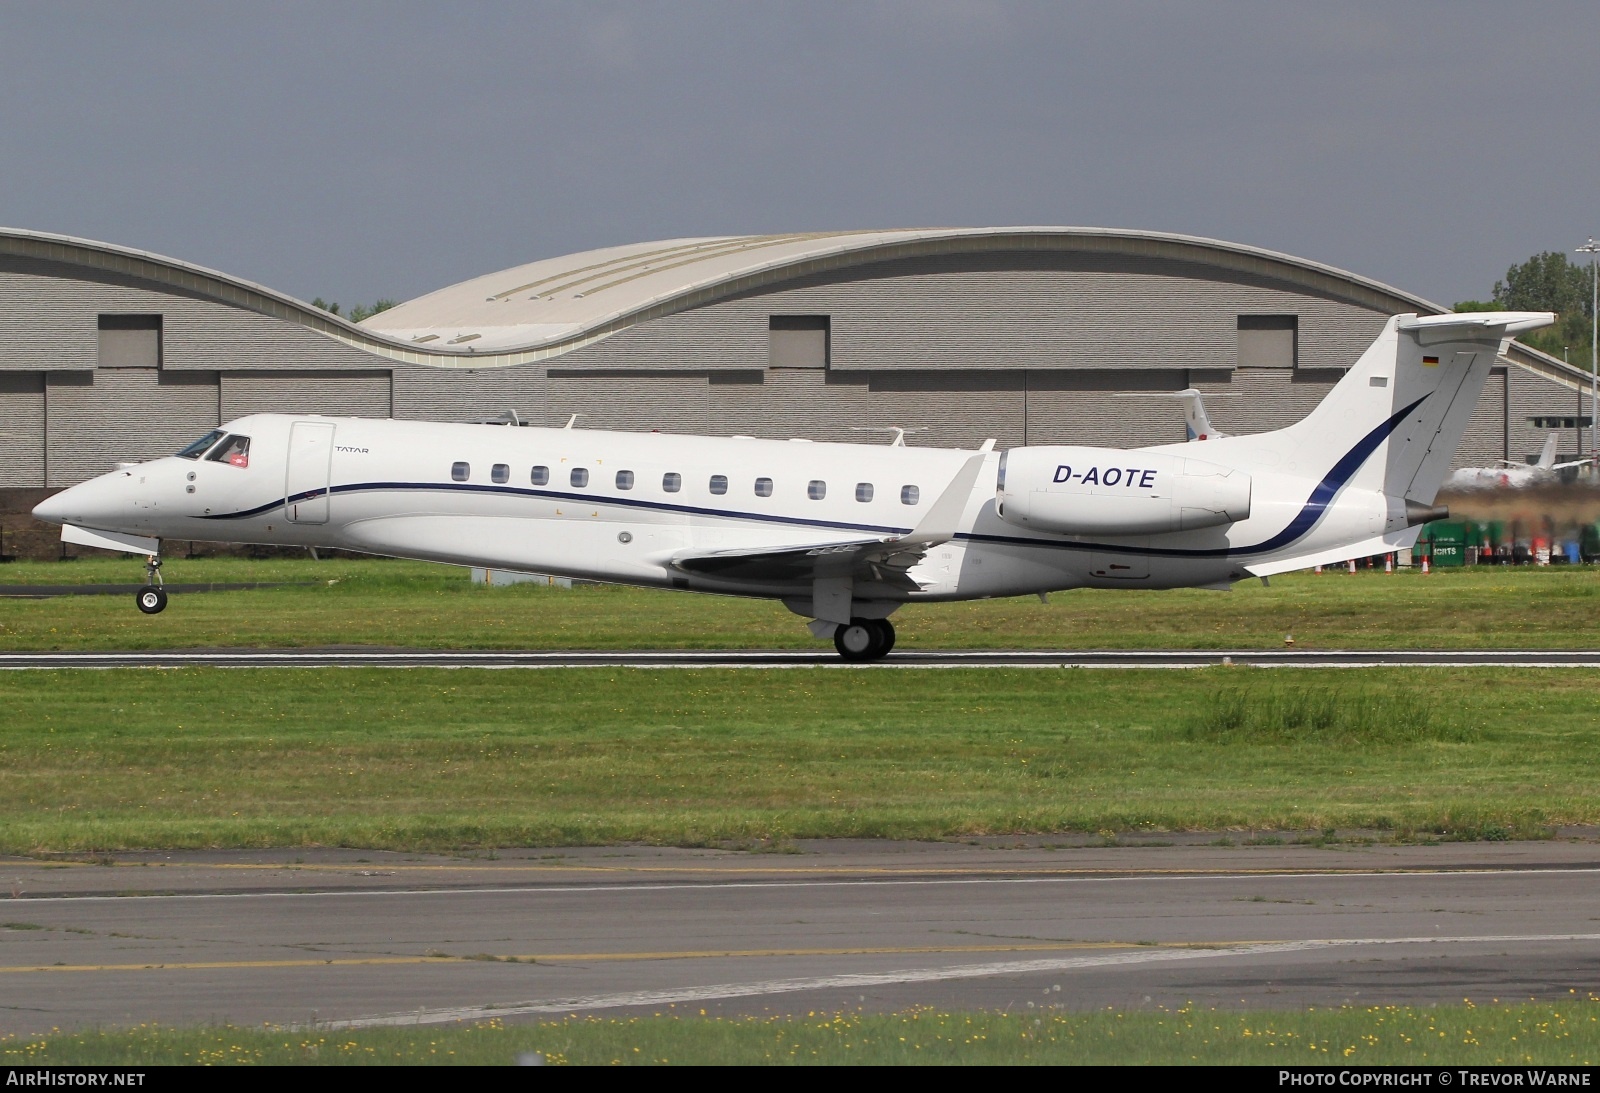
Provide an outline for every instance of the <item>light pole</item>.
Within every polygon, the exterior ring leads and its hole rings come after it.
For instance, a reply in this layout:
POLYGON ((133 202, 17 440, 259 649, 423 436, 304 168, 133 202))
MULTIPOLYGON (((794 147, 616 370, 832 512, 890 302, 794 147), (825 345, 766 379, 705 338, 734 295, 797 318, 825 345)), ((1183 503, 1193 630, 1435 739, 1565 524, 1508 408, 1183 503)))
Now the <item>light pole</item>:
POLYGON ((1591 457, 1600 458, 1600 423, 1597 419, 1597 400, 1600 394, 1596 387, 1600 385, 1600 268, 1596 264, 1596 258, 1600 251, 1600 244, 1591 236, 1583 247, 1576 248, 1576 253, 1588 253, 1591 259, 1592 289, 1591 316, 1592 322, 1591 345, 1591 457))

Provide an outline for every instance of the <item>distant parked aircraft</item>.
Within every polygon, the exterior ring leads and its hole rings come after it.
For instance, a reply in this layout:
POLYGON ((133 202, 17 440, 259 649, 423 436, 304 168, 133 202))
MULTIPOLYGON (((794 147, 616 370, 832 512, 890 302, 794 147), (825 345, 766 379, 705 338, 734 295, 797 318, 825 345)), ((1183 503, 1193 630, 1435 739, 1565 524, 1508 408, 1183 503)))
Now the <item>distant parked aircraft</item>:
POLYGON ((1500 488, 1519 489, 1539 485, 1553 484, 1560 481, 1559 470, 1580 466, 1594 461, 1588 458, 1558 463, 1554 462, 1560 435, 1553 432, 1548 435, 1540 456, 1535 462, 1530 464, 1501 460, 1496 467, 1462 468, 1452 473, 1444 485, 1449 489, 1491 489, 1500 488))
POLYGON ((1188 388, 1171 395, 1183 402, 1187 436, 1190 441, 1202 441, 1225 438, 1231 435, 1217 430, 1211 423, 1205 409, 1201 392, 1193 388, 1188 388))
MULTIPOLYGON (((34 515, 62 525, 65 541, 150 555, 140 609, 153 614, 167 603, 159 578, 160 538, 337 548, 457 564, 779 600, 849 660, 880 659, 895 643, 889 616, 906 602, 986 598, 1082 587, 1227 589, 1231 582, 1410 547, 1422 524, 1448 514, 1433 503, 1487 375, 1510 336, 1552 324, 1550 313, 1391 316, 1377 339, 1310 415, 1287 429, 1206 441, 1201 460, 1193 443, 1125 450, 1076 446, 1023 446, 1004 452, 850 444, 266 414, 233 420, 170 457, 119 469, 46 499, 34 515)), ((1202 414, 1194 413, 1195 436, 1214 437, 1202 414)))

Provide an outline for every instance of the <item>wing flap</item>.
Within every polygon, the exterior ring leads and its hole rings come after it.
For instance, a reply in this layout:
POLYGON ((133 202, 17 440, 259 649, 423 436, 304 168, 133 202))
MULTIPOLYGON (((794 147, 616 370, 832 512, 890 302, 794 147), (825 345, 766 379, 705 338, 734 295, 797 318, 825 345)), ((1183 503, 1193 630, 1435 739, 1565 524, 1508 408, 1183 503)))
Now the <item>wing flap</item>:
POLYGON ((820 544, 780 547, 739 548, 678 554, 668 564, 682 572, 723 580, 769 584, 808 585, 820 576, 845 576, 884 583, 910 591, 919 587, 907 571, 924 557, 925 547, 906 547, 895 539, 876 538, 820 544))

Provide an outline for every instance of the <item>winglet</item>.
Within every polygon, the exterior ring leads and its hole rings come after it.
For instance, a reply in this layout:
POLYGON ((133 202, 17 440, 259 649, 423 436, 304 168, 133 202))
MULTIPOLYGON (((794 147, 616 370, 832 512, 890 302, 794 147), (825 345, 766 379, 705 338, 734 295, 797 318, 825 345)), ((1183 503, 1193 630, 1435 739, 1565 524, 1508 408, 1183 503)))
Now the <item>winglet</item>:
POLYGON ((964 464, 915 528, 895 542, 908 546, 929 545, 944 542, 954 538, 974 488, 994 445, 992 438, 964 464))

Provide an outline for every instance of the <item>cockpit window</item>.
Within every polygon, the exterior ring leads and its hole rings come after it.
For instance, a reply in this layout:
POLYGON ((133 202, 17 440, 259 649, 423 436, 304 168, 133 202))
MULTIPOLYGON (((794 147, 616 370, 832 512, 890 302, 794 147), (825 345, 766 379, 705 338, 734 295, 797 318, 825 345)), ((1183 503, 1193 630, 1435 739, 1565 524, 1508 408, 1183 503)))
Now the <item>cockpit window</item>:
POLYGON ((239 435, 230 435, 207 456, 207 461, 222 462, 241 468, 247 467, 250 438, 239 435))
POLYGON ((223 430, 213 430, 184 448, 176 454, 179 458, 197 459, 224 435, 223 430))

